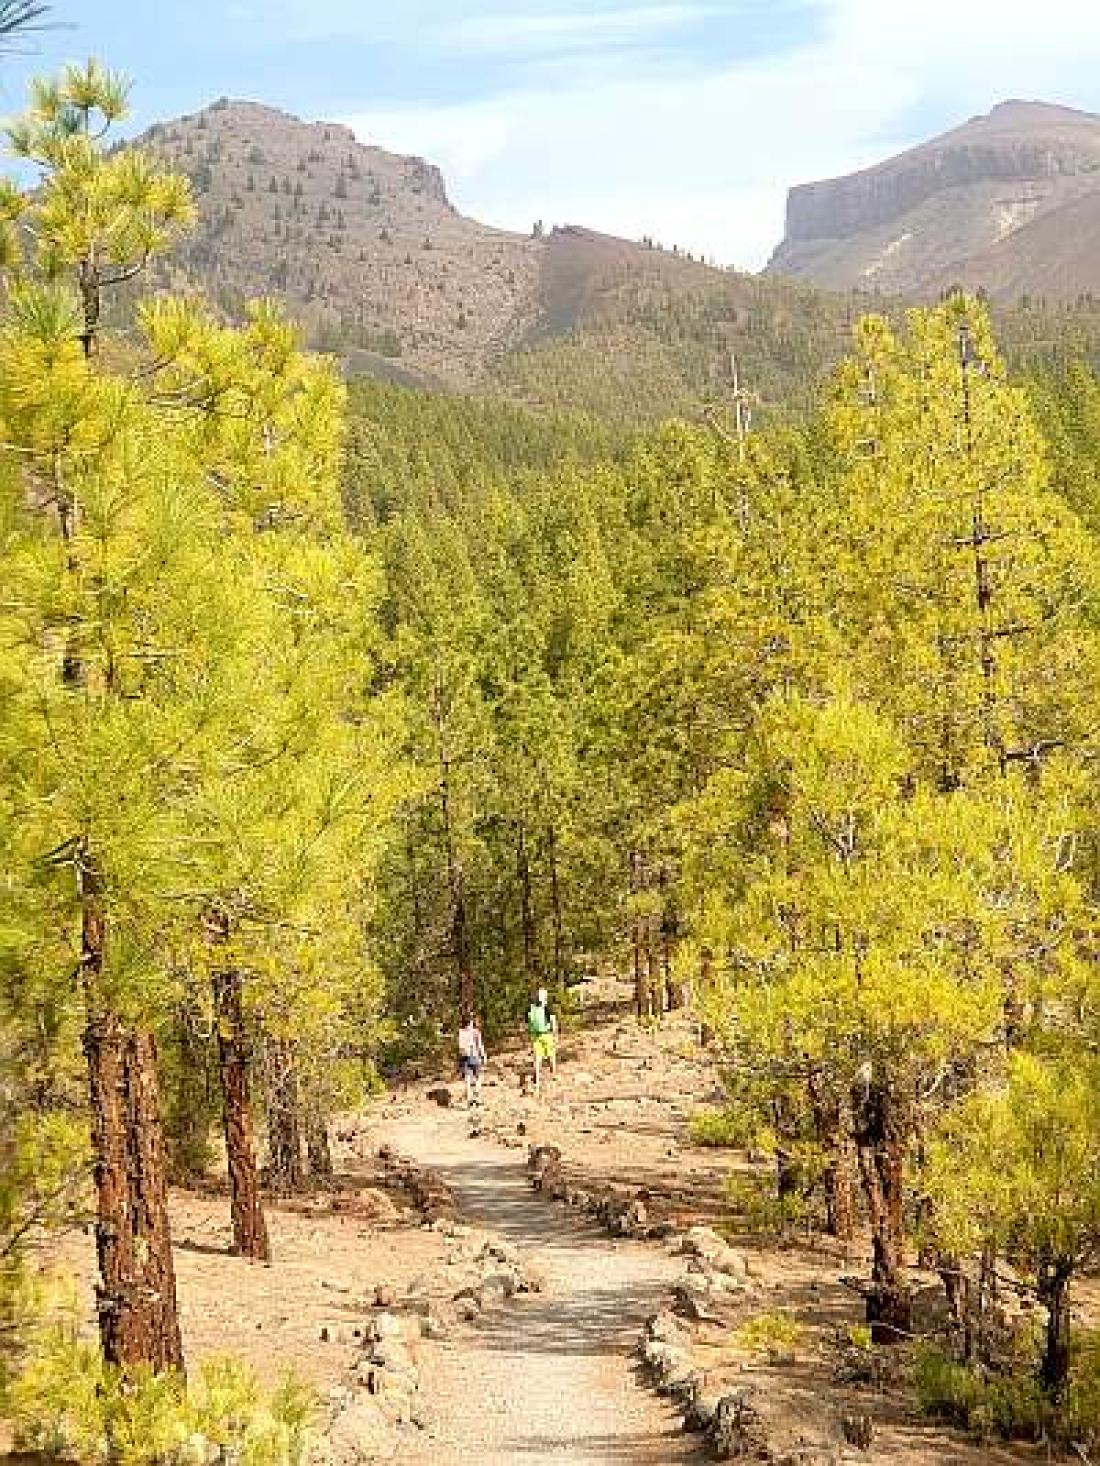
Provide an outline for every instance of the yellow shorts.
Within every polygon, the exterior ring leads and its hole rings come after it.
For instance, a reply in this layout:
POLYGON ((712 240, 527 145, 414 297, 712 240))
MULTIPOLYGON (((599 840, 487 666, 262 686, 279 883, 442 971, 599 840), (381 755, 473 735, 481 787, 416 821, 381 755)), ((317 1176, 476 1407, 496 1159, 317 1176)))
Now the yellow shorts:
POLYGON ((534 1056, 539 1059, 552 1060, 555 1055, 555 1036, 552 1032, 532 1037, 532 1048, 534 1056))

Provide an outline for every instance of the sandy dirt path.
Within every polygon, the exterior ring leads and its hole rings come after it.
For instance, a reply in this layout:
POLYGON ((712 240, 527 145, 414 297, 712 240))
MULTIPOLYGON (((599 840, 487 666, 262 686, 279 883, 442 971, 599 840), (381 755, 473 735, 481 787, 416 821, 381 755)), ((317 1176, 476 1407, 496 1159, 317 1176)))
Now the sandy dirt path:
POLYGON ((680 1270, 675 1261, 654 1246, 615 1240, 580 1223, 530 1190, 522 1153, 504 1150, 490 1141, 470 1138, 464 1113, 440 1111, 390 1123, 383 1136, 402 1153, 437 1171, 457 1193, 464 1215, 534 1257, 548 1282, 543 1294, 515 1298, 452 1344, 432 1349, 420 1394, 424 1430, 418 1444, 404 1448, 401 1459, 413 1466, 468 1466, 615 1463, 664 1466, 701 1459, 694 1441, 683 1434, 673 1410, 638 1381, 632 1356, 645 1317, 666 1303, 669 1286, 680 1270))

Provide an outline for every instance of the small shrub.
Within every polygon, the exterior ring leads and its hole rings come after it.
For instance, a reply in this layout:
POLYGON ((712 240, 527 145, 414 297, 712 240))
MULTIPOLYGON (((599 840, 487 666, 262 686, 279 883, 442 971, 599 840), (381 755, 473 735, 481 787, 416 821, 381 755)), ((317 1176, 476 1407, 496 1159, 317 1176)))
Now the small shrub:
POLYGON ((1067 1437, 1091 1449, 1100 1444, 1100 1331, 1083 1329, 1079 1327, 1074 1338, 1070 1381, 1065 1407, 1067 1437))
POLYGON ((733 1335, 733 1341, 741 1350, 773 1360, 792 1353, 801 1345, 805 1335, 804 1326, 789 1313, 781 1311, 770 1311, 752 1316, 740 1325, 733 1335))
POLYGON ((1050 1403, 1045 1397, 1034 1372, 989 1373, 959 1362, 937 1347, 927 1346, 918 1350, 914 1362, 914 1384, 921 1409, 926 1413, 965 1429, 984 1440, 992 1436, 1038 1440, 1049 1434, 1054 1424, 1050 1403))
POLYGON ((979 1397, 979 1383, 972 1371, 951 1358, 941 1349, 929 1346, 918 1350, 914 1362, 913 1381, 919 1405, 924 1413, 963 1427, 968 1427, 971 1413, 979 1397))
POLYGON ((693 1116, 690 1123, 690 1136, 693 1143, 702 1147, 746 1149, 755 1143, 756 1130, 747 1116, 738 1110, 724 1108, 701 1110, 693 1116))
POLYGON ((79 1338, 74 1325, 67 1323, 47 1328, 11 1389, 6 1403, 18 1447, 83 1464, 110 1462, 112 1466, 160 1466, 192 1460, 207 1461, 214 1454, 243 1466, 300 1466, 305 1461, 315 1402, 303 1386, 289 1377, 266 1400, 248 1368, 236 1360, 206 1360, 200 1367, 190 1390, 179 1375, 134 1371, 125 1377, 104 1363, 97 1347, 79 1338))
POLYGON ((801 1193, 791 1193, 781 1197, 776 1194, 774 1178, 770 1176, 737 1174, 728 1178, 726 1185, 727 1200, 739 1230, 781 1236, 794 1229, 807 1229, 815 1223, 816 1215, 810 1199, 801 1193))

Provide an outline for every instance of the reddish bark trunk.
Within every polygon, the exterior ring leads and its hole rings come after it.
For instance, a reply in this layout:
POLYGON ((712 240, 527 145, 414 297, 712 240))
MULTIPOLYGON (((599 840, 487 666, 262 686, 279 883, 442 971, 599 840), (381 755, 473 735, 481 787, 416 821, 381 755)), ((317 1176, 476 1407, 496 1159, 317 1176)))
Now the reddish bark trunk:
POLYGON ((100 1008, 98 990, 103 968, 106 934, 96 866, 83 843, 79 851, 78 877, 82 911, 81 971, 88 1010, 84 1047, 88 1072, 93 1170, 97 1198, 96 1243, 99 1278, 96 1289, 100 1336, 105 1361, 124 1370, 144 1365, 156 1372, 184 1369, 167 1203, 166 1160, 160 1112, 155 1042, 150 1034, 127 1029, 116 1015, 100 1008))
POLYGON ((816 1077, 812 1075, 808 1083, 809 1096, 818 1140, 827 1156, 823 1180, 826 1210, 826 1232, 840 1240, 851 1240, 855 1230, 855 1214, 854 1193, 856 1174, 856 1157, 851 1135, 851 1113, 847 1105, 828 1094, 816 1077))
POLYGON ((269 1238, 261 1202, 249 1078, 250 1061, 242 1008, 241 975, 233 969, 215 973, 213 982, 218 1031, 219 1061, 233 1233, 233 1251, 241 1256, 266 1263, 271 1259, 269 1238))
POLYGON ((114 1014, 100 1014, 90 1019, 83 1038, 88 1067, 97 1209, 96 1238, 98 1266, 97 1307, 104 1360, 125 1370, 145 1364, 157 1372, 184 1368, 167 1206, 164 1148, 160 1122, 155 1043, 149 1034, 125 1030, 114 1014))

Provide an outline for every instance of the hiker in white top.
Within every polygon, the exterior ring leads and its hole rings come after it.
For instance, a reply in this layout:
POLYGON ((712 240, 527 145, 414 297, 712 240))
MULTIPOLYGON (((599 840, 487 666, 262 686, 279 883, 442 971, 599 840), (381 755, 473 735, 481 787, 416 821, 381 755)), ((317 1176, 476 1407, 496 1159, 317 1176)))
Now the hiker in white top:
POLYGON ((482 1070, 486 1062, 486 1052, 482 1035, 475 1014, 466 1011, 463 1015, 458 1035, 459 1069, 465 1082, 467 1105, 480 1100, 482 1070))

